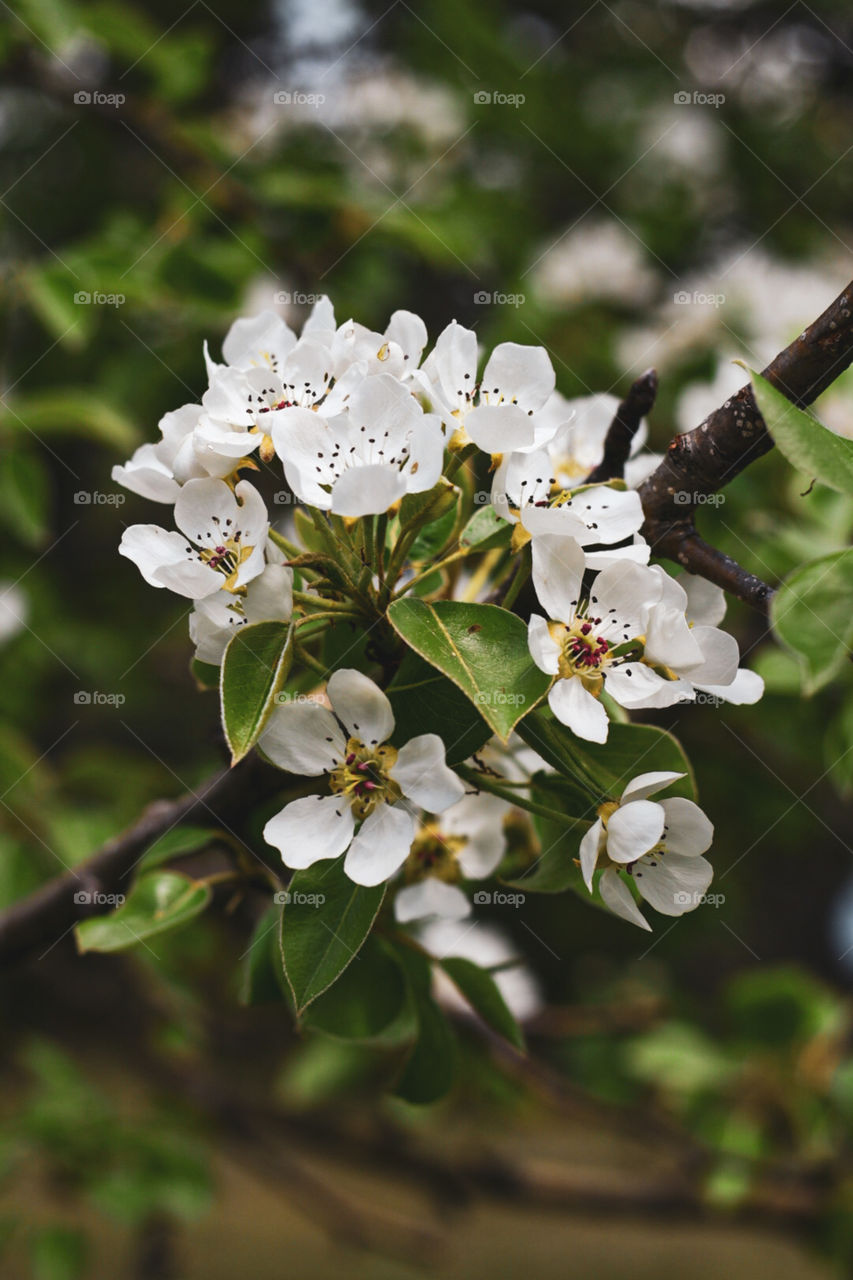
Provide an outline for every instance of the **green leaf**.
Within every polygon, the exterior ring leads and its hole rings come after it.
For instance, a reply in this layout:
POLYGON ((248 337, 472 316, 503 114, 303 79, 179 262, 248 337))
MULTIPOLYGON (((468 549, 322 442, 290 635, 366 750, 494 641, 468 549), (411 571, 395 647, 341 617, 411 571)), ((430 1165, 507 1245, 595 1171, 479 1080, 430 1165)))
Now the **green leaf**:
POLYGON ((277 903, 273 902, 258 921, 242 966, 239 997, 242 1004, 250 1006, 273 1003, 281 1003, 285 996, 285 990, 290 995, 282 970, 280 947, 280 936, 282 907, 277 903))
POLYGON ((125 949, 156 935, 184 924, 198 915, 207 907, 211 897, 210 886, 174 872, 168 871, 145 874, 137 881, 125 902, 112 914, 86 920, 77 925, 75 930, 78 948, 81 952, 90 951, 111 952, 125 949))
POLYGON ((499 516, 492 505, 488 504, 483 506, 472 515, 462 530, 459 541, 461 547, 478 551, 485 551, 501 547, 507 547, 511 544, 513 526, 499 516))
POLYGON ((0 519, 16 538, 31 546, 37 546, 45 541, 48 533, 49 509, 48 476, 42 460, 30 450, 20 447, 7 447, 0 455, 0 519))
POLYGON ((403 497, 399 513, 399 523, 401 532, 408 531, 431 523, 450 513, 455 511, 460 491, 443 477, 434 487, 424 492, 408 494, 403 497))
POLYGON ((199 689, 205 691, 219 688, 221 672, 219 667, 213 664, 205 663, 193 658, 190 663, 190 671, 199 689))
POLYGON ((293 993, 297 1015, 301 1014, 314 1000, 330 987, 356 957, 370 931, 384 897, 385 885, 366 887, 354 884, 345 874, 342 859, 320 861, 309 868, 295 873, 286 892, 282 918, 281 943, 284 972, 293 993))
POLYGON ((491 974, 470 960, 459 957, 448 957, 441 961, 441 967, 447 973, 466 1000, 487 1025, 517 1048, 524 1049, 524 1039, 521 1029, 507 1006, 501 993, 491 974))
POLYGON ((825 685, 842 670, 853 646, 853 550, 848 549, 824 556, 800 567, 787 578, 771 600, 771 620, 777 638, 799 659, 805 692, 813 693, 825 685))
POLYGON ((402 947, 396 951, 406 973, 410 993, 417 1015, 417 1037, 394 1089, 395 1095, 414 1105, 428 1105, 440 1099, 450 1088, 454 1080, 456 1068, 457 1043, 446 1017, 430 994, 431 966, 426 957, 402 947))
POLYGON ((221 831, 214 828, 205 828, 187 825, 173 827, 151 845, 145 853, 139 863, 140 868, 148 870, 159 866, 173 858, 192 853, 205 848, 213 842, 230 839, 221 831))
POLYGON ((256 742, 276 704, 277 699, 292 666, 294 645, 292 624, 275 621, 266 621, 239 628, 229 643, 223 659, 220 684, 222 719, 225 734, 232 756, 232 766, 244 757, 256 742))
POLYGON ((695 785, 692 768, 678 740, 671 734, 654 726, 611 722, 607 744, 594 744, 579 739, 565 726, 539 711, 521 721, 518 734, 555 769, 589 790, 591 802, 600 803, 604 798, 618 799, 628 782, 639 774, 656 771, 682 772, 686 776, 671 785, 666 794, 695 798, 695 785))
POLYGON ((390 1044, 414 1037, 416 1027, 409 1001, 408 985, 394 952, 385 942, 370 935, 359 953, 357 964, 349 966, 335 983, 310 1006, 305 1016, 305 1025, 338 1038, 378 1044, 390 1044))
POLYGON ((550 680, 533 663, 527 644, 527 628, 519 617, 495 605, 442 601, 432 603, 404 597, 389 606, 388 617, 397 632, 419 654, 461 688, 493 730, 506 742, 518 721, 530 711, 546 692, 550 680))
POLYGON ((796 407, 779 391, 760 375, 750 371, 756 401, 768 430, 782 453, 799 470, 840 492, 853 493, 853 441, 840 436, 828 429, 812 414, 796 407))
POLYGON ((438 733, 445 745, 447 763, 452 766, 467 759, 485 745, 493 733, 482 716, 459 688, 413 651, 409 650, 386 693, 392 705, 396 726, 392 741, 393 745, 400 747, 413 736, 428 733, 438 733))
POLYGON ((588 826, 571 824, 570 818, 583 817, 590 823, 596 818, 595 807, 581 789, 561 775, 539 773, 534 776, 531 797, 534 801, 552 808, 562 809, 567 815, 566 823, 562 824, 555 818, 535 814, 533 820, 541 846, 540 856, 526 869, 507 882, 511 887, 534 893, 557 894, 571 890, 583 897, 589 897, 576 861, 579 855, 579 844, 588 826))

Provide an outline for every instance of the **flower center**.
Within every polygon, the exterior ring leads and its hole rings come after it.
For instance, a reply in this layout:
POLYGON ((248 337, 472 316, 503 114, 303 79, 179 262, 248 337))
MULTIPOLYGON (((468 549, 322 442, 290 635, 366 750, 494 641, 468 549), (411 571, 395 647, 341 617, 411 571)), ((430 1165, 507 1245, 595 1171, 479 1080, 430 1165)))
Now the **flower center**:
POLYGON ((448 883, 458 882, 461 878, 461 874, 456 857, 467 842, 467 837, 458 835, 452 836, 444 835, 434 823, 425 823, 418 832, 405 865, 405 878, 407 883, 413 883, 430 876, 448 883))
POLYGON ((397 758, 397 750, 387 744, 377 747, 366 747, 359 739, 349 738, 347 745, 347 751, 344 761, 330 775, 330 783, 333 793, 344 795, 348 800, 357 820, 363 820, 383 802, 393 803, 401 798, 402 792, 398 784, 388 775, 397 758))
POLYGON ((611 660, 610 643, 596 633, 596 626, 602 622, 600 618, 588 619, 577 615, 570 624, 552 624, 559 634, 552 633, 554 639, 560 645, 559 674, 562 679, 579 676, 588 689, 598 688, 602 683, 603 669, 611 660))

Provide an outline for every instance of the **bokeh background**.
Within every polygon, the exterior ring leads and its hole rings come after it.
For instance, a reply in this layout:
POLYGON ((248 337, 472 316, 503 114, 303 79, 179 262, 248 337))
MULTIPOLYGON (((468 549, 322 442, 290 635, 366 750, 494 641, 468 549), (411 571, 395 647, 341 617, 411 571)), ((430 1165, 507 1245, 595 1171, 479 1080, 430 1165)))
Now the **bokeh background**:
MULTIPOLYGON (((433 337, 454 316, 490 344, 507 339, 547 346, 564 394, 620 393, 651 364, 662 382, 650 425, 653 448, 698 422, 744 380, 734 358, 762 366, 828 304, 853 275, 853 15, 843 0, 781 6, 743 0, 559 3, 495 0, 279 0, 275 3, 19 0, 0 6, 0 269, 4 302, 0 410, 0 909, 92 852, 151 801, 194 785, 222 762, 216 698, 194 687, 183 601, 149 589, 116 550, 124 525, 162 514, 114 485, 109 473, 172 407, 198 399, 206 384, 202 340, 217 348, 233 317, 272 305, 297 324, 316 295, 330 293, 338 313, 380 329, 398 306, 423 313, 433 337)), ((328 1039, 295 1037, 283 1007, 241 1008, 238 973, 251 930, 250 906, 230 903, 195 928, 121 958, 77 957, 71 937, 1 978, 0 1267, 15 1280, 137 1277, 323 1276, 340 1272, 376 1277, 508 1275, 750 1276, 758 1265, 802 1280, 851 1273, 851 1061, 853 694, 850 677, 803 701, 796 663, 768 640, 761 619, 733 604, 729 621, 769 690, 757 708, 673 708, 655 719, 681 736, 697 769, 701 801, 717 825, 715 889, 724 900, 643 936, 569 896, 485 914, 526 955, 540 997, 527 1064, 466 1031, 461 1085, 427 1114, 384 1099, 377 1054, 328 1039)), ((702 520, 703 534, 767 580, 850 541, 852 500, 814 489, 771 454, 741 476, 702 520)), ((833 428, 853 436, 853 380, 843 376, 817 407, 833 428)))

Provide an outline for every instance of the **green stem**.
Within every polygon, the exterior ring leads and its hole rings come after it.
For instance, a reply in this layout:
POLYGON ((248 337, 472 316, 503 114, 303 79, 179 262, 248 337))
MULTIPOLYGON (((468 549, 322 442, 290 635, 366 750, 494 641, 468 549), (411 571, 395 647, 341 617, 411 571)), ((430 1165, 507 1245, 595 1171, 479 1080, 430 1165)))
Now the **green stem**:
POLYGON ((324 678, 329 670, 322 662, 313 655, 302 645, 298 643, 294 645, 294 658, 317 672, 324 678))
POLYGON ((330 620, 334 621, 347 620, 362 621, 364 620, 362 615, 353 611, 342 611, 325 610, 308 614, 298 619, 295 624, 297 629, 307 623, 311 623, 321 620, 330 620))
POLYGON ((516 807, 524 809, 534 814, 559 821, 566 827, 574 827, 582 824, 588 827, 589 821, 583 818, 572 818, 562 812, 523 797, 506 788, 490 776, 466 765, 455 765, 454 770, 459 776, 479 789, 487 791, 507 801, 516 807))
POLYGON ((524 548, 521 555, 513 577, 501 602, 501 606, 509 610, 514 603, 520 591, 530 576, 532 564, 531 552, 529 546, 524 548))
POLYGON ((428 577, 469 554, 469 548, 463 548, 458 550, 441 560, 428 566, 408 582, 397 592, 393 596, 393 600, 407 593, 413 587, 428 577))
POLYGON ((332 600, 328 598, 297 590, 293 590, 293 601, 304 607, 309 607, 326 611, 352 612, 352 606, 350 602, 332 600))
POLYGON ((291 542, 278 532, 270 528, 268 535, 275 545, 286 554, 288 558, 293 559, 303 554, 303 550, 295 544, 291 542))
POLYGON ((472 443, 465 446, 457 452, 452 455, 444 471, 445 477, 450 481, 462 465, 476 452, 477 446, 472 443))

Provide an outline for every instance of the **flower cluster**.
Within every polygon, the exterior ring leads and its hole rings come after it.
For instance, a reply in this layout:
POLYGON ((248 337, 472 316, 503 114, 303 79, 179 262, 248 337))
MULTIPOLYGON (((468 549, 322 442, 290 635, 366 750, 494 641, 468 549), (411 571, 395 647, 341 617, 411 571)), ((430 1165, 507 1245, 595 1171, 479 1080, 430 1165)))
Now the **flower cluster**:
MULTIPOLYGON (((396 920, 460 919, 471 911, 469 883, 492 876, 509 853, 508 826, 531 804, 530 777, 546 766, 537 758, 513 776, 513 753, 504 748, 495 769, 478 757, 456 772, 447 765, 448 738, 399 724, 384 690, 407 652, 389 623, 391 605, 407 593, 423 601, 490 599, 513 566, 520 583, 529 572, 541 611, 529 612, 524 662, 548 676, 542 691, 551 715, 581 741, 606 743, 612 709, 661 708, 705 694, 735 702, 752 702, 762 694, 760 678, 740 668, 737 643, 718 627, 726 605, 721 591, 687 574, 675 579, 651 560, 636 486, 656 463, 638 431, 624 479, 590 484, 616 403, 605 395, 570 401, 556 391, 554 370, 545 349, 504 342, 482 364, 475 333, 453 322, 428 351, 427 329, 418 315, 398 310, 380 334, 350 320, 338 325, 328 298, 316 303, 299 335, 274 311, 236 321, 223 341, 221 363, 204 350, 209 385, 199 400, 164 415, 158 443, 142 445, 112 476, 138 495, 173 507, 173 528, 136 524, 125 531, 120 548, 150 584, 191 599, 190 633, 199 663, 218 668, 238 632, 257 623, 290 623, 293 699, 266 710, 255 734, 261 751, 281 769, 304 778, 325 779, 318 791, 292 799, 265 826, 265 837, 294 871, 341 856, 347 877, 363 887, 394 881, 396 920), (465 536, 465 519, 482 513, 477 477, 491 472, 492 563, 465 536), (344 625, 364 635, 357 666, 328 656, 325 636, 344 625), (286 485, 285 519, 272 519, 263 491, 280 465, 286 485)), ((635 778, 618 800, 598 796, 598 818, 582 840, 580 858, 585 881, 614 912, 647 928, 623 873, 656 909, 676 915, 708 888, 710 826, 693 803, 681 798, 652 802, 648 796, 680 775, 652 774, 635 778)), ((528 812, 523 844, 534 858, 536 841, 528 812)))

